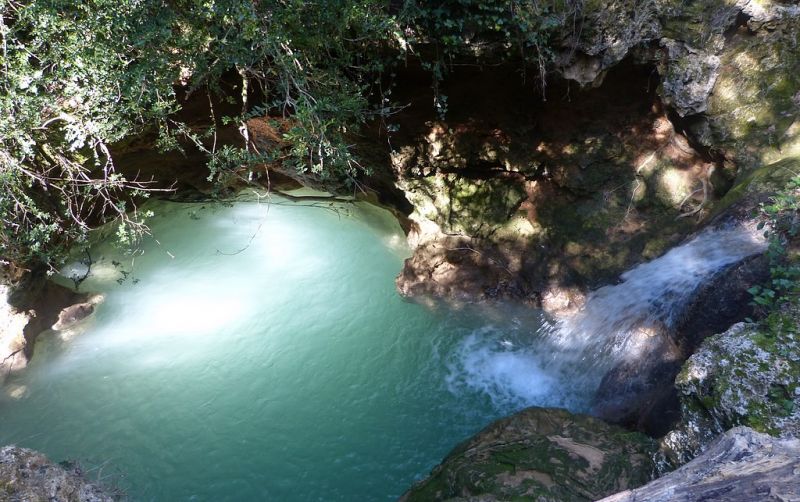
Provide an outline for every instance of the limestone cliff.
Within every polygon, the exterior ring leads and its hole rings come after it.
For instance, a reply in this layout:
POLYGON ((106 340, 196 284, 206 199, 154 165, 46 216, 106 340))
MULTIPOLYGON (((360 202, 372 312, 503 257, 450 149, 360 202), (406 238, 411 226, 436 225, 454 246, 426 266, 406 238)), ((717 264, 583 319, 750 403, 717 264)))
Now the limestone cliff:
POLYGON ((413 206, 410 241, 415 250, 398 279, 398 289, 406 296, 432 295, 465 301, 502 297, 525 299, 552 311, 577 306, 585 290, 610 282, 631 265, 656 256, 705 221, 715 200, 753 169, 797 153, 800 146, 800 7, 794 2, 723 1, 685 2, 654 0, 631 6, 624 2, 584 3, 579 35, 566 25, 555 45, 557 75, 549 79, 546 96, 521 82, 513 65, 503 64, 484 69, 455 70, 438 86, 450 103, 445 121, 434 115, 426 89, 399 89, 399 99, 412 105, 392 119, 399 130, 389 136, 392 165, 400 186, 413 206))

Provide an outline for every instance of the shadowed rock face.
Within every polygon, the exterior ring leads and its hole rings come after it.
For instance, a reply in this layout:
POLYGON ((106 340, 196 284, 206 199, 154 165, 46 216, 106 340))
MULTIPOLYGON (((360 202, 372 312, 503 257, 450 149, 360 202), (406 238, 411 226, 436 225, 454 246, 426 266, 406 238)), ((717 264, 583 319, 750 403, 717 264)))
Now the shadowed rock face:
POLYGON ((665 501, 676 502, 742 502, 765 501, 796 501, 800 499, 800 439, 780 440, 744 427, 736 427, 719 438, 701 455, 677 470, 634 490, 630 490, 605 498, 601 502, 665 501))
POLYGON ((419 483, 402 497, 401 501, 470 500, 492 500, 585 501, 594 500, 619 490, 635 487, 648 481, 654 472, 654 465, 651 459, 655 451, 654 442, 643 435, 630 432, 584 415, 573 415, 562 409, 530 408, 492 424, 474 437, 455 448, 427 479, 419 483))
POLYGON ((609 71, 601 88, 581 89, 574 83, 552 80, 546 103, 522 83, 513 69, 507 66, 488 71, 466 70, 441 84, 451 106, 446 122, 438 119, 430 108, 429 89, 398 89, 399 99, 412 105, 392 119, 400 125, 392 139, 391 161, 400 187, 414 208, 409 242, 415 250, 397 280, 398 290, 406 297, 430 295, 465 301, 501 298, 521 299, 553 309, 549 297, 565 297, 556 308, 572 308, 583 291, 609 282, 636 262, 656 257, 697 225, 693 218, 676 218, 696 202, 689 194, 698 189, 712 166, 672 127, 656 97, 652 66, 635 65, 630 59, 609 71))
POLYGON ((399 291, 408 297, 432 295, 464 301, 510 297, 550 306, 544 299, 552 295, 570 298, 608 282, 631 265, 657 256, 693 229, 695 222, 675 218, 682 213, 704 214, 715 199, 751 169, 800 153, 800 6, 795 2, 705 0, 701 2, 654 1, 631 10, 624 2, 584 2, 581 36, 568 33, 556 38, 554 51, 564 57, 555 64, 558 75, 548 82, 546 103, 536 85, 522 83, 512 62, 476 70, 455 69, 439 86, 449 105, 446 122, 432 113, 428 81, 414 89, 414 78, 402 79, 399 101, 412 105, 392 119, 401 129, 390 136, 393 169, 414 210, 410 243, 417 249, 397 280, 399 291))
POLYGON ((43 455, 32 450, 13 446, 0 447, 0 500, 16 502, 111 502, 118 499, 106 493, 99 487, 89 483, 82 476, 78 467, 66 468, 53 463, 43 455))

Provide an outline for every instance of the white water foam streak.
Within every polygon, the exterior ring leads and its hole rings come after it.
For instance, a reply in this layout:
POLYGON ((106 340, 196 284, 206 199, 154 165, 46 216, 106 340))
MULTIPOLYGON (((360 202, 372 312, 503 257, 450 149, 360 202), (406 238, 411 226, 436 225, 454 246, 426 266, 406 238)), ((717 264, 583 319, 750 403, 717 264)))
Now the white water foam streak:
POLYGON ((639 265, 621 275, 621 284, 603 287, 592 293, 581 311, 559 322, 559 329, 555 331, 556 342, 563 347, 579 349, 583 358, 595 359, 600 366, 609 366, 620 356, 635 357, 637 351, 647 346, 642 339, 660 332, 671 330, 699 286, 719 271, 750 256, 765 251, 766 243, 760 233, 743 227, 706 230, 689 241, 671 250, 661 257, 639 265))
POLYGON ((454 393, 468 389, 486 394, 497 407, 505 411, 530 406, 561 406, 584 412, 604 373, 624 358, 636 358, 653 348, 658 336, 670 331, 699 286, 726 267, 765 250, 766 242, 755 229, 737 227, 707 230, 656 259, 637 266, 623 274, 621 283, 604 287, 592 293, 581 311, 569 317, 558 319, 553 327, 544 323, 534 330, 512 330, 489 327, 474 332, 463 340, 448 364, 448 386, 454 393))

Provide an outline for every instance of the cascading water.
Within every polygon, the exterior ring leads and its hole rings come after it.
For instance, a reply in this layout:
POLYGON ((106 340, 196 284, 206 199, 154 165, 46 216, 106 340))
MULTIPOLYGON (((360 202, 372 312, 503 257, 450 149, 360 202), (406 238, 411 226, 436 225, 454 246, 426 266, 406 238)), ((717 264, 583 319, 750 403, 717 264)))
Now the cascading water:
POLYGON ((556 334, 557 342, 563 346, 580 347, 581 357, 591 357, 599 364, 606 366, 623 356, 636 356, 638 335, 648 335, 661 330, 671 330, 697 288, 706 280, 722 269, 747 257, 764 251, 767 243, 760 233, 747 228, 735 227, 723 229, 709 229, 657 259, 641 264, 622 274, 620 284, 602 287, 591 294, 582 310, 577 314, 562 320, 556 334))
POLYGON ((707 230, 656 259, 639 265, 621 275, 621 283, 600 288, 591 294, 580 311, 550 323, 544 322, 537 332, 541 337, 533 348, 526 341, 510 340, 507 332, 497 333, 490 330, 473 334, 462 342, 457 352, 458 360, 450 365, 449 381, 486 392, 499 402, 510 402, 520 406, 535 403, 581 409, 606 372, 623 359, 635 360, 647 350, 652 336, 670 331, 698 286, 722 269, 747 257, 764 251, 767 245, 761 233, 749 228, 733 227, 707 230), (549 392, 554 383, 572 382, 575 392, 560 395, 549 392))
MULTIPOLYGON (((82 461, 90 477, 105 479, 110 472, 134 500, 391 500, 438 462, 452 447, 493 420, 529 405, 566 407, 574 411, 586 411, 597 380, 577 377, 600 371, 605 359, 627 351, 629 332, 658 322, 669 324, 688 293, 713 272, 764 248, 763 242, 740 230, 710 231, 654 261, 625 273, 622 284, 597 290, 577 316, 551 323, 541 312, 519 306, 479 307, 461 310, 430 309, 400 300, 392 281, 407 254, 401 229, 387 213, 367 205, 296 204, 277 198, 270 204, 239 202, 232 205, 154 203, 153 235, 133 257, 102 242, 92 250, 93 264, 82 289, 104 293, 105 299, 91 318, 73 330, 42 334, 28 370, 12 377, 0 397, 0 444, 14 443, 42 451, 56 460, 70 458, 82 461)), ((75 263, 63 280, 86 273, 85 266, 75 263)))

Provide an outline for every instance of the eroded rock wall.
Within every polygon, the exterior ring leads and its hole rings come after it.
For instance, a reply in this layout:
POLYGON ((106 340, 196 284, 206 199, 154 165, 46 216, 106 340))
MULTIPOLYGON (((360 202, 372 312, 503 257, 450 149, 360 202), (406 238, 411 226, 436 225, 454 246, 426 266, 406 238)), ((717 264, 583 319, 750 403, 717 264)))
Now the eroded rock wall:
POLYGON ((551 86, 551 96, 560 91, 562 98, 543 101, 520 85, 514 73, 468 71, 451 88, 445 87, 452 109, 447 122, 436 119, 423 97, 407 96, 423 104, 397 116, 400 131, 392 139, 393 152, 391 160, 401 187, 414 207, 410 217, 413 224, 409 239, 415 250, 398 279, 398 288, 405 296, 431 295, 462 300, 510 297, 558 309, 573 306, 585 290, 610 282, 634 263, 657 256, 698 223, 693 218, 680 218, 702 199, 702 187, 713 171, 713 163, 696 152, 674 128, 657 100, 652 68, 628 62, 608 73, 602 88, 580 91, 576 85, 563 82, 551 86))
POLYGON ((575 308, 586 290, 611 281, 631 265, 657 256, 703 222, 715 200, 752 169, 778 160, 800 149, 800 49, 800 9, 796 2, 707 1, 683 2, 653 0, 632 6, 623 2, 585 3, 579 36, 566 26, 558 43, 557 76, 550 79, 544 103, 536 86, 524 84, 517 69, 502 65, 470 70, 456 70, 438 87, 448 98, 449 111, 445 121, 433 114, 432 97, 422 89, 398 97, 412 106, 393 119, 400 131, 389 136, 397 182, 413 206, 410 241, 415 250, 398 279, 398 290, 409 297, 428 295, 465 300, 507 297, 530 300, 552 311, 575 308))

